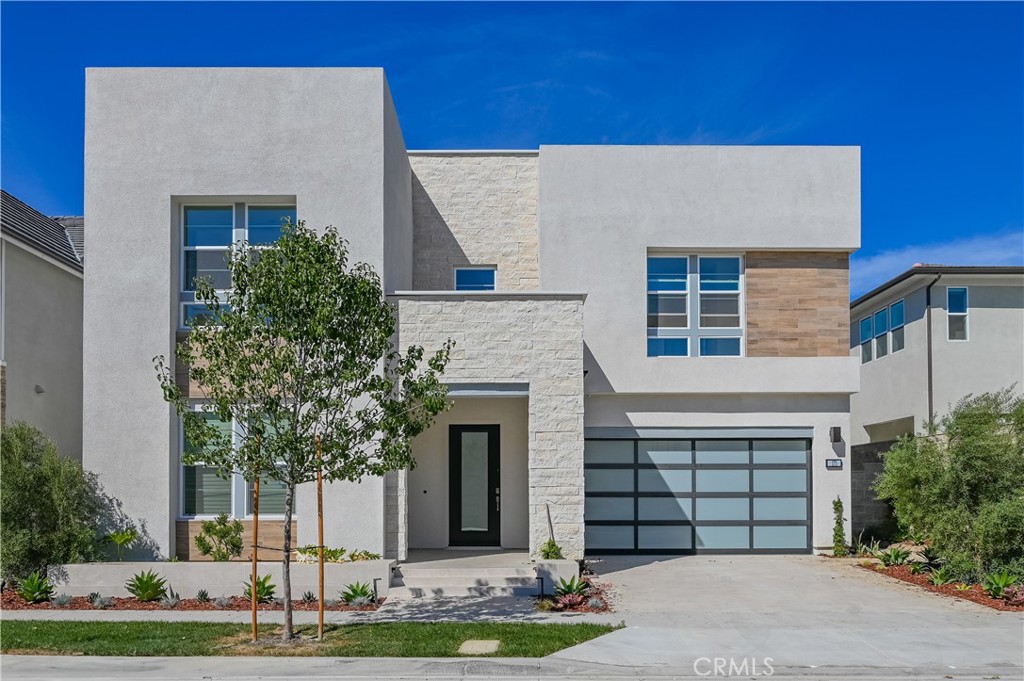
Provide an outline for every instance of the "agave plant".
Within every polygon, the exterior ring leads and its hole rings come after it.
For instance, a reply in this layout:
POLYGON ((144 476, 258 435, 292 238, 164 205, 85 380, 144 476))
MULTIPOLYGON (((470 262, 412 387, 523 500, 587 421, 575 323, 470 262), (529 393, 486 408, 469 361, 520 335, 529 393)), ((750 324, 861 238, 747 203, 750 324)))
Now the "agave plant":
POLYGON ((569 580, 561 579, 555 587, 554 594, 557 597, 565 595, 577 595, 583 597, 590 591, 590 583, 574 576, 569 580))
POLYGON ((879 552, 877 556, 885 566, 889 567, 903 565, 908 561, 911 554, 910 551, 904 548, 895 546, 883 551, 879 552))
POLYGON ((562 608, 574 608, 582 606, 587 600, 585 595, 573 593, 567 593, 556 597, 556 601, 562 608))
POLYGON ((1016 583, 1016 577, 1006 570, 995 573, 991 573, 985 576, 983 582, 983 588, 986 594, 995 599, 999 599, 1004 597, 1006 591, 1016 583))
POLYGON ((22 598, 30 603, 38 603, 49 601, 53 594, 54 589, 50 584, 48 578, 36 571, 20 582, 17 592, 22 598))
MULTIPOLYGON (((255 584, 256 586, 255 592, 257 603, 268 603, 274 600, 276 587, 271 581, 271 575, 268 574, 262 577, 258 577, 255 584)), ((252 600, 253 597, 252 592, 251 579, 244 583, 244 587, 243 594, 246 599, 252 600)))
POLYGON ((141 602, 148 602, 160 600, 166 595, 166 580, 153 571, 151 570, 137 573, 128 581, 125 584, 125 589, 141 602))
POLYGON ((373 603, 373 593, 372 589, 368 583, 357 582, 352 584, 347 585, 345 589, 341 591, 340 596, 345 603, 351 605, 365 605, 373 603))
POLYGON ((933 569, 931 574, 930 583, 936 586, 942 586, 955 581, 955 577, 949 567, 944 565, 936 569, 933 569))

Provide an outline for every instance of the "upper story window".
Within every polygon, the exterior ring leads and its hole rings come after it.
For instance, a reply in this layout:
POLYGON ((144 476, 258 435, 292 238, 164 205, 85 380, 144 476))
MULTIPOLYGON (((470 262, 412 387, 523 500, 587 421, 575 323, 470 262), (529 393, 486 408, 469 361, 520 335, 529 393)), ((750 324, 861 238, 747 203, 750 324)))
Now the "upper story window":
POLYGON ((905 346, 904 328, 905 320, 905 303, 902 299, 889 306, 883 308, 859 321, 859 339, 862 363, 867 363, 871 361, 902 350, 905 346))
POLYGON ((968 287, 947 287, 947 339, 953 341, 968 341, 968 287))
POLYGON ((187 329, 199 320, 208 321, 212 313, 205 305, 195 301, 196 280, 207 279, 218 292, 225 292, 232 288, 228 264, 232 250, 237 242, 246 241, 255 246, 271 245, 279 238, 285 220, 296 222, 296 210, 294 206, 251 204, 238 203, 219 205, 189 205, 182 208, 181 218, 182 230, 182 257, 180 299, 181 304, 180 325, 187 329))
POLYGON ((740 356, 742 352, 741 296, 742 292, 742 260, 736 256, 651 255, 647 260, 647 356, 740 356))
POLYGON ((465 267, 455 268, 454 274, 456 291, 491 291, 495 290, 495 282, 496 268, 491 266, 486 267, 465 267))

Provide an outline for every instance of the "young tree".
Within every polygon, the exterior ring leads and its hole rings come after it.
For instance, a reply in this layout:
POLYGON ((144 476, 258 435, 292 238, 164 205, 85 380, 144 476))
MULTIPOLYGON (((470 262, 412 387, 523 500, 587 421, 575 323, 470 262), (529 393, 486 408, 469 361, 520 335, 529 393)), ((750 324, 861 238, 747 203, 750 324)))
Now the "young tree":
POLYGON ((238 243, 228 262, 232 287, 222 301, 207 281, 197 281, 196 296, 210 311, 207 319, 194 324, 187 340, 176 348, 177 360, 188 366, 192 382, 198 386, 207 413, 194 411, 176 382, 173 369, 162 356, 153 358, 164 396, 182 418, 191 449, 182 456, 185 463, 203 462, 225 476, 238 471, 248 480, 275 479, 285 486, 283 581, 285 612, 284 640, 292 638, 290 560, 292 544, 291 525, 297 485, 317 479, 317 438, 320 442, 324 480, 353 481, 412 466, 411 443, 448 406, 446 386, 439 379, 448 360, 451 342, 424 361, 424 348, 411 345, 403 355, 392 346, 396 323, 395 308, 384 299, 379 278, 368 264, 349 265, 346 243, 331 226, 320 236, 301 222, 284 226, 281 239, 271 247, 257 248, 238 243), (217 428, 213 419, 234 424, 237 442, 233 444, 230 429, 217 428))

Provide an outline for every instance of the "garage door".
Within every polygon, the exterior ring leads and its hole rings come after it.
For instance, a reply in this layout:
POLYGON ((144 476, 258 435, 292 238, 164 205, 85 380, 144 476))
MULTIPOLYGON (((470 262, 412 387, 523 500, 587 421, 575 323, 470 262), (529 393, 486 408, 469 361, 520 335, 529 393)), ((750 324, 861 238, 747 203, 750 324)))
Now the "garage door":
POLYGON ((585 538, 587 554, 796 553, 807 553, 811 551, 810 441, 805 439, 712 439, 704 440, 588 439, 585 444, 585 538))

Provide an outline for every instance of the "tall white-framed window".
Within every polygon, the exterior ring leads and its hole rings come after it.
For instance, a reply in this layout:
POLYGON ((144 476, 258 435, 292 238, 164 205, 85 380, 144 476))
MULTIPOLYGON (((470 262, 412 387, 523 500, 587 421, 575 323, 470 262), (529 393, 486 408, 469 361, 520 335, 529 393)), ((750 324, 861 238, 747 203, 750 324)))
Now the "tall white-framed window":
POLYGON ((861 358, 862 364, 872 361, 873 357, 872 347, 873 335, 873 325, 872 321, 873 317, 870 315, 860 320, 859 325, 859 340, 861 352, 861 358))
POLYGON ((743 266, 741 257, 730 255, 689 255, 656 253, 647 256, 647 356, 690 356, 713 357, 741 356, 743 352, 743 266))
POLYGON ((238 241, 247 241, 255 247, 271 245, 279 238, 285 220, 296 221, 296 208, 291 205, 226 202, 222 204, 183 204, 180 210, 180 242, 182 246, 180 277, 180 307, 179 328, 189 328, 197 322, 211 320, 212 312, 195 298, 196 280, 202 278, 208 279, 222 300, 231 287, 228 260, 238 241))
POLYGON ((951 341, 967 341, 969 336, 968 314, 969 310, 968 287, 947 287, 947 339, 951 341))
MULTIPOLYGON (((186 519, 203 518, 212 518, 222 513, 234 518, 243 519, 251 517, 253 502, 253 483, 245 480, 241 474, 220 475, 217 470, 202 463, 186 465, 179 460, 180 481, 179 490, 179 517, 186 519)), ((260 517, 284 517, 285 486, 281 482, 261 476, 260 485, 260 517)), ((234 423, 222 421, 201 402, 194 402, 191 408, 200 413, 225 434, 230 433, 233 442, 237 445, 239 433, 234 423)), ((179 441, 181 445, 181 456, 193 447, 188 441, 183 425, 179 423, 179 441)))

